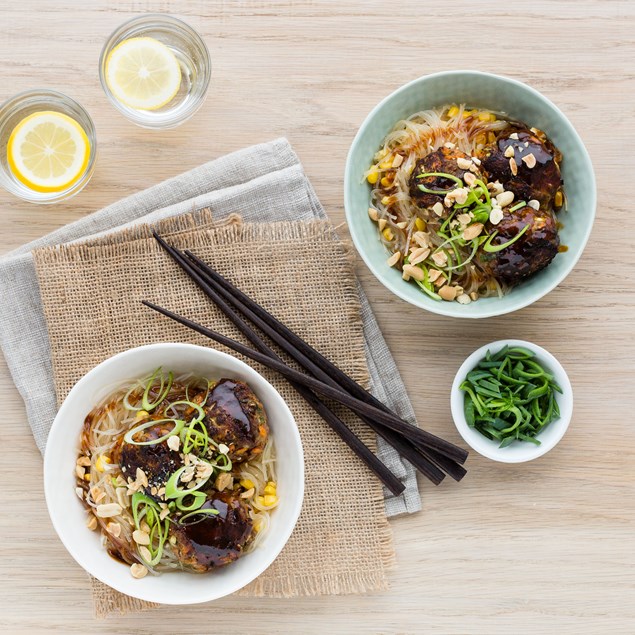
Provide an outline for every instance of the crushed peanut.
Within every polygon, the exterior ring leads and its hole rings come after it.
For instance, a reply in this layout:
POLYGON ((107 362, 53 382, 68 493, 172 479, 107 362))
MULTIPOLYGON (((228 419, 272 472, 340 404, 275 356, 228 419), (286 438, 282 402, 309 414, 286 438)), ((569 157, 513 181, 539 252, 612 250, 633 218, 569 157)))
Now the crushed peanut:
POLYGON ((145 546, 150 544, 150 537, 148 533, 139 529, 133 532, 132 536, 134 541, 139 545, 145 546))
POLYGON ((376 222, 378 219, 378 213, 376 209, 369 206, 368 210, 368 214, 371 219, 372 220, 376 222))
POLYGON ((469 172, 466 172, 464 176, 464 180, 470 187, 474 185, 476 181, 476 177, 473 173, 469 172))
POLYGON ((482 223, 474 223, 466 228, 463 232, 462 236, 464 240, 471 240, 475 238, 481 234, 483 230, 484 226, 482 223))
POLYGON ((532 199, 526 204, 530 207, 535 210, 539 210, 540 206, 540 205, 539 201, 535 199, 532 199))
POLYGON ((403 268, 404 273, 418 281, 424 281, 424 273, 422 269, 410 264, 406 264, 403 268))
POLYGON ((498 204, 501 208, 511 204, 513 201, 515 196, 513 192, 509 191, 504 191, 496 196, 496 201, 497 199, 498 204))
POLYGON ((136 579, 140 579, 146 576, 149 570, 143 565, 138 563, 134 563, 130 568, 131 575, 136 579))
POLYGON ((430 249, 421 247, 411 252, 409 259, 409 263, 412 265, 416 265, 424 261, 428 257, 430 253, 430 249))
POLYGON ((79 466, 87 467, 91 465, 91 461, 89 457, 87 456, 81 456, 77 458, 76 464, 79 466))
POLYGON ((514 158, 511 158, 509 161, 510 169, 513 175, 516 176, 518 172, 518 167, 516 162, 514 158))
POLYGON ((79 479, 84 479, 85 473, 85 468, 80 465, 76 465, 75 471, 76 475, 79 479))
POLYGON ((510 158, 514 157, 515 151, 513 146, 511 145, 509 145, 505 150, 504 155, 506 158, 510 158))
POLYGON ((431 256, 434 261, 437 265, 442 266, 446 264, 447 262, 447 255, 444 251, 440 251, 435 253, 431 256))
POLYGON ((428 278, 430 282, 435 282, 441 275, 441 271, 440 271, 436 269, 430 269, 428 273, 428 278))
POLYGON ((383 218, 381 218, 380 220, 379 218, 378 224, 379 230, 382 231, 386 228, 387 224, 387 220, 383 218))
POLYGON ((428 237, 424 232, 420 231, 414 233, 412 239, 421 247, 427 247, 429 246, 429 242, 428 237))
POLYGON ((452 301, 456 298, 457 294, 457 288, 453 286, 446 285, 439 289, 439 294, 442 299, 448 301, 452 301))
POLYGON ((401 253, 398 251, 394 253, 393 253, 387 261, 388 266, 392 267, 396 265, 399 261, 401 257, 401 253))
POLYGON ((404 221, 396 223, 396 226, 400 229, 404 229, 408 226, 408 222, 404 221))
POLYGON ((457 296, 456 301, 460 304, 465 305, 471 303, 471 299, 468 294, 462 293, 461 294, 457 296))
POLYGON ((142 486, 147 487, 148 485, 148 481, 147 477, 145 473, 141 468, 137 468, 136 471, 136 478, 137 482, 141 484, 142 486))
POLYGON ((96 517, 91 513, 88 517, 87 519, 86 526, 89 530, 93 531, 97 528, 98 524, 98 521, 96 517))
POLYGON ((119 537, 122 529, 120 524, 117 522, 111 522, 107 523, 106 528, 107 532, 116 537, 119 537))
POLYGON ((166 443, 170 450, 177 452, 179 451, 180 447, 180 438, 176 433, 168 438, 166 443))
POLYGON ((80 487, 76 487, 75 490, 76 495, 81 499, 79 500, 83 500, 84 496, 84 490, 80 487))
POLYGON ((98 517, 104 518, 117 516, 122 513, 122 507, 117 503, 109 503, 105 504, 97 505, 95 512, 98 517))
POLYGON ((489 218, 490 223, 494 225, 499 224, 503 217, 503 212, 501 208, 497 207, 493 207, 490 213, 489 218))
POLYGON ((240 498, 248 499, 254 496, 255 492, 255 488, 250 488, 240 494, 240 498))
POLYGON ((397 168, 402 164, 404 159, 402 155, 396 153, 395 157, 392 162, 392 166, 393 168, 397 168))
POLYGON ((516 140, 518 140, 519 139, 518 134, 514 132, 515 133, 510 134, 509 137, 510 138, 516 140))
POLYGON ((443 212, 444 212, 444 208, 441 202, 437 201, 432 207, 432 211, 438 216, 442 216, 443 212))
POLYGON ((536 163, 536 158, 534 154, 530 153, 522 157, 522 160, 528 168, 532 168, 535 167, 536 163))
POLYGON ((459 168, 463 170, 469 170, 472 166, 473 164, 471 160, 463 158, 464 157, 459 157, 456 161, 459 168))
POLYGON ((227 472, 221 472, 217 477, 215 481, 215 487, 218 491, 222 491, 227 488, 232 488, 234 479, 232 475, 227 472))

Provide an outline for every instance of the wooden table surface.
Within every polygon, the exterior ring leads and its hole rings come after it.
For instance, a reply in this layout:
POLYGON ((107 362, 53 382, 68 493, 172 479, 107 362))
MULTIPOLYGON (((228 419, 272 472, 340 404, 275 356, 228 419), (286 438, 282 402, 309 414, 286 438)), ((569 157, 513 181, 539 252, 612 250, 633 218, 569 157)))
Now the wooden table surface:
POLYGON ((469 68, 497 72, 530 83, 561 107, 580 133, 594 162, 599 189, 598 214, 589 245, 576 268, 561 286, 530 308, 497 319, 463 322, 425 313, 387 294, 361 263, 357 269, 401 370, 420 420, 432 431, 458 442, 449 412, 448 389, 458 365, 471 350, 494 339, 519 336, 552 350, 569 372, 575 392, 574 416, 569 432, 557 448, 533 464, 506 466, 471 455, 468 476, 461 484, 446 482, 437 488, 421 482, 423 512, 392 521, 397 558, 387 592, 369 595, 276 600, 227 598, 208 606, 160 609, 152 613, 95 620, 87 577, 62 547, 48 519, 43 498, 41 457, 32 439, 22 404, 3 360, 0 364, 0 400, 4 420, 0 469, 3 508, 0 518, 0 627, 7 633, 208 633, 515 633, 635 633, 635 454, 633 450, 634 288, 631 148, 635 147, 635 3, 626 1, 408 2, 311 2, 164 0, 131 2, 19 0, 0 8, 0 100, 32 87, 53 87, 81 101, 95 120, 99 141, 98 167, 87 189, 70 202, 49 207, 32 206, 0 191, 1 254, 121 198, 232 150, 281 136, 290 139, 333 222, 343 223, 343 170, 347 150, 359 124, 374 104, 407 80, 442 69, 469 68), (125 19, 151 10, 169 12, 186 20, 206 38, 215 68, 207 102, 193 119, 176 131, 154 132, 135 127, 111 108, 99 85, 97 63, 104 38, 125 19))

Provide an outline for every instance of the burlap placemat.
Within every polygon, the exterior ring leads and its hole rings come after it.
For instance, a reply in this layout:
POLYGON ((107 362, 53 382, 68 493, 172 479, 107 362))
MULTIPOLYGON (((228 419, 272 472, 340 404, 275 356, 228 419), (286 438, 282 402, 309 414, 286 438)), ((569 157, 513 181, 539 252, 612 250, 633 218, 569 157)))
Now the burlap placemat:
MULTIPOLYGON (((52 350, 53 372, 59 403, 77 380, 102 360, 131 347, 162 341, 190 342, 205 346, 217 346, 206 339, 140 306, 141 299, 149 299, 240 340, 237 330, 157 246, 145 225, 83 244, 36 250, 34 255, 52 350)), ((328 222, 243 224, 233 216, 222 226, 213 226, 211 213, 204 211, 164 221, 157 229, 179 246, 191 248, 270 310, 360 383, 368 382, 358 293, 347 248, 336 238, 328 222)), ((394 555, 380 484, 343 443, 285 381, 262 367, 256 368, 280 391, 296 418, 304 445, 306 464, 306 492, 302 513, 293 535, 279 557, 265 573, 239 593, 251 596, 287 596, 356 593, 386 588, 386 569, 394 555)), ((123 595, 94 580, 95 609, 98 615, 139 610, 153 606, 123 595)), ((370 448, 375 446, 375 435, 343 409, 337 411, 370 448)))

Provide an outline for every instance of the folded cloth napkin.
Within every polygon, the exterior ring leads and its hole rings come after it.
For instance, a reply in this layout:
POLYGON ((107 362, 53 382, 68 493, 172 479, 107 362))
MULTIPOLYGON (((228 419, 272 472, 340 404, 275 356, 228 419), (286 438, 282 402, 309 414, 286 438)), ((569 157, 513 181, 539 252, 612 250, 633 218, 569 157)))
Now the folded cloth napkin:
MULTIPOLYGON (((239 213, 245 222, 325 219, 326 215, 296 155, 286 139, 279 139, 269 143, 253 146, 217 159, 118 202, 13 251, 0 260, 0 344, 13 379, 25 403, 28 418, 37 445, 43 453, 49 430, 57 410, 51 363, 51 351, 32 252, 36 248, 81 241, 140 223, 149 223, 209 207, 219 220, 233 213, 239 213)), ((366 353, 371 381, 370 391, 406 420, 416 425, 414 413, 393 359, 380 331, 367 299, 359 285, 366 353)), ((406 490, 397 497, 384 489, 387 516, 417 512, 421 507, 415 469, 400 457, 392 447, 378 438, 378 456, 405 484, 406 490)))

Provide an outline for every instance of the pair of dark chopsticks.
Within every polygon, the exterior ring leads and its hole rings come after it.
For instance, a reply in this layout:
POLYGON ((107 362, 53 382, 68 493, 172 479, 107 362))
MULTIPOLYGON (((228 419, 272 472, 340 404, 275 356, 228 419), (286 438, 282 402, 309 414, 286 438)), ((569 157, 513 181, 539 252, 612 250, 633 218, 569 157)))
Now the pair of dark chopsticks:
POLYGON ((256 350, 149 302, 143 301, 145 305, 182 324, 282 374, 373 472, 390 491, 397 495, 403 491, 404 485, 320 399, 315 393, 328 397, 343 404, 356 413, 370 427, 436 485, 445 477, 444 471, 457 481, 467 473, 462 466, 468 452, 402 420, 341 370, 254 301, 189 251, 182 252, 166 243, 158 234, 154 233, 155 238, 165 250, 236 326, 254 346, 256 350), (249 320, 303 367, 310 376, 287 366, 280 358, 236 312, 249 320))

